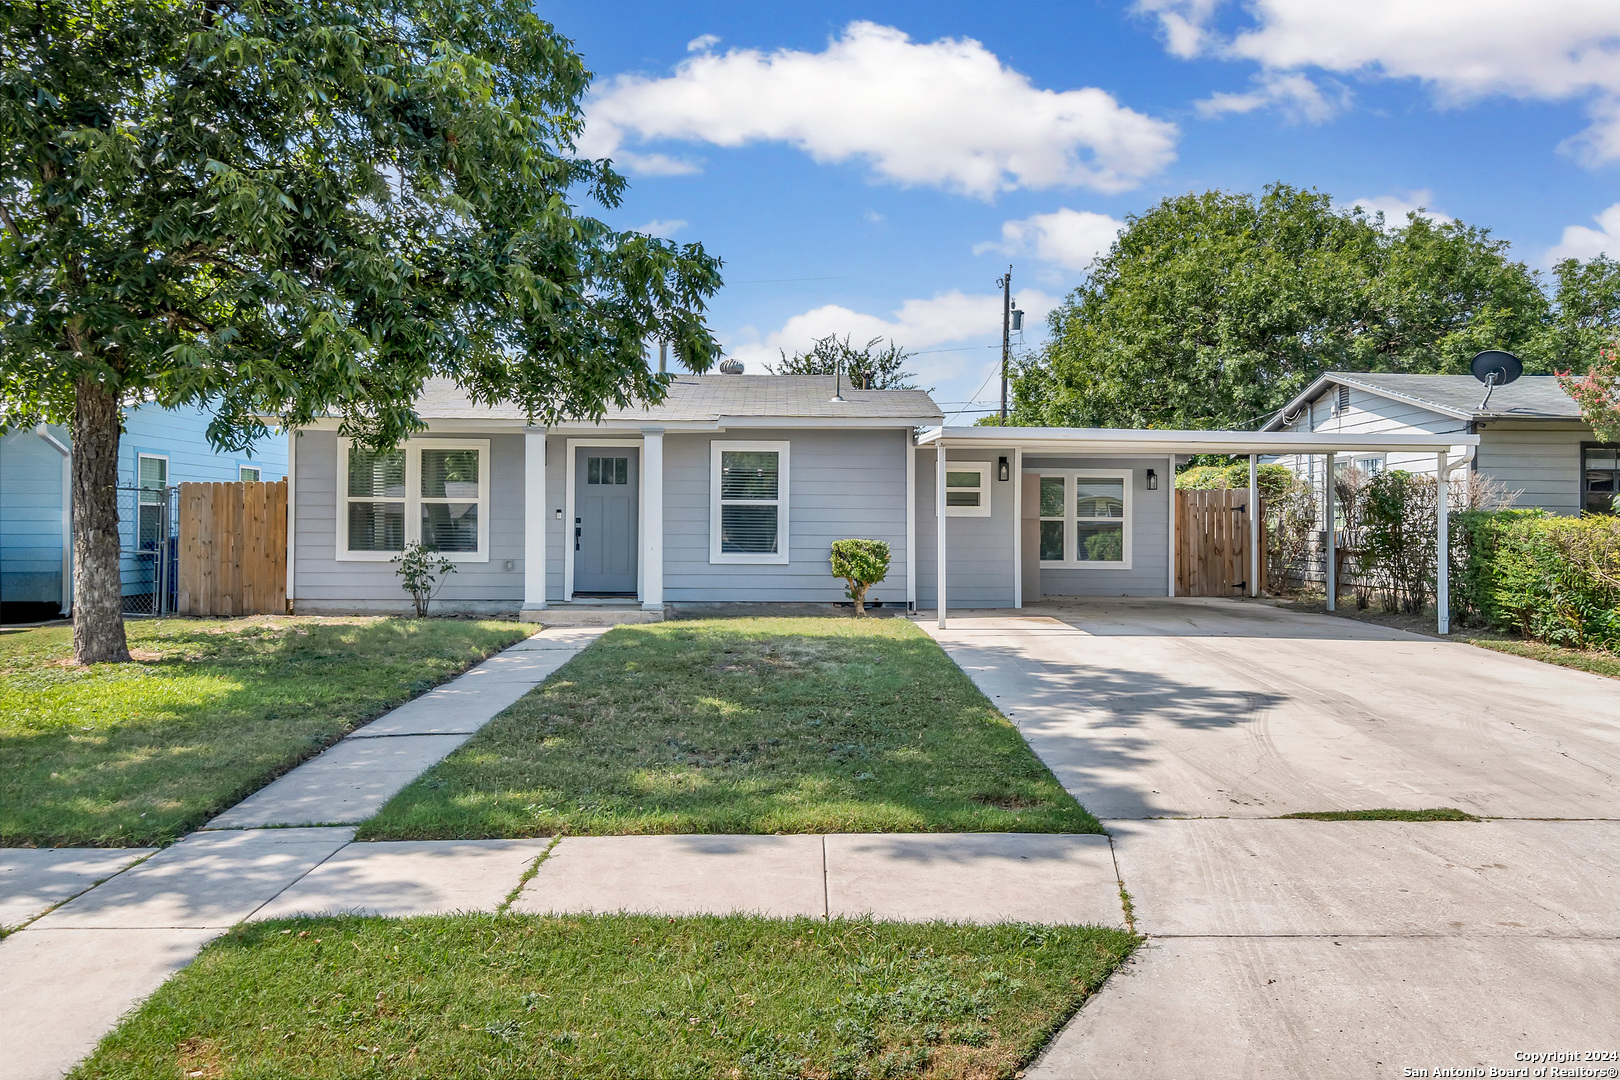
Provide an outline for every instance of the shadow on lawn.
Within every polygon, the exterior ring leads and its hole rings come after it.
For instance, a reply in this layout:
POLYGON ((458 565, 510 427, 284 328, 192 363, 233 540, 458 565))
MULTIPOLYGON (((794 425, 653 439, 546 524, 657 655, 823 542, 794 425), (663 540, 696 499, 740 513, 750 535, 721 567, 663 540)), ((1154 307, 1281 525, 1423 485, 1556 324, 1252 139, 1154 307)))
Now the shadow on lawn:
POLYGON ((130 626, 131 648, 161 653, 157 659, 79 668, 60 664, 72 648, 66 630, 46 631, 53 637, 26 651, 15 637, 0 646, 0 845, 123 846, 170 842, 336 741, 351 730, 464 670, 520 635, 471 624, 434 621, 382 620, 352 623, 252 624, 220 630, 219 623, 167 620, 130 626))

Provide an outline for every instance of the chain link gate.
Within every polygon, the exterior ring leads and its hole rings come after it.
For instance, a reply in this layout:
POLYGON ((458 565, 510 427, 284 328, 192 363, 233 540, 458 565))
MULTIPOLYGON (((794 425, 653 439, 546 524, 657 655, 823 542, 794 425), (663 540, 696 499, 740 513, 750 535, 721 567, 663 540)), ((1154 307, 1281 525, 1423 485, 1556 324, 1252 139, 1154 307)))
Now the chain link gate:
POLYGON ((176 609, 178 539, 177 534, 177 487, 120 486, 117 491, 120 538, 120 572, 122 583, 122 609, 125 615, 155 616, 173 613, 176 609))

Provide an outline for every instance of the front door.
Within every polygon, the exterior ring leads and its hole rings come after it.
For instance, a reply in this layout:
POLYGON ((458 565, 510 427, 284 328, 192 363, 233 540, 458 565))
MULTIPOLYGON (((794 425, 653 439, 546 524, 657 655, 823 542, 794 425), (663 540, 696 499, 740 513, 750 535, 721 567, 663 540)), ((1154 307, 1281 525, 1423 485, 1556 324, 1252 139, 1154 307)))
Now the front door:
POLYGON ((579 447, 576 452, 574 547, 574 594, 635 596, 637 592, 637 563, 639 468, 639 450, 627 447, 579 447))

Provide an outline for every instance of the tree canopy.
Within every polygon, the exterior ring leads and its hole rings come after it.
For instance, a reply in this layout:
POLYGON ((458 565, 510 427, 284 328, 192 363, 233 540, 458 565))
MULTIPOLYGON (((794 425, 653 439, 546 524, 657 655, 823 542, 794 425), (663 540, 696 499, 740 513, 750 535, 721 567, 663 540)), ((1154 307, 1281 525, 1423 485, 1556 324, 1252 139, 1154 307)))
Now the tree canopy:
POLYGON ((1586 363, 1613 331, 1620 308, 1620 267, 1605 259, 1556 267, 1557 288, 1550 299, 1535 272, 1510 257, 1507 244, 1481 228, 1409 214, 1406 223, 1390 228, 1382 216, 1335 208, 1327 194, 1274 183, 1259 196, 1217 191, 1168 198, 1128 222, 1112 249, 1049 318, 1050 336, 1044 348, 1019 367, 1012 422, 1024 424, 1211 428, 1255 426, 1324 370, 1465 374, 1470 357, 1485 348, 1517 351, 1532 372, 1548 372, 1586 363))
MULTIPOLYGON (((210 438, 221 448, 243 448, 267 434, 266 417, 294 427, 337 414, 347 434, 375 445, 395 444, 419 426, 412 404, 429 376, 450 377, 479 402, 514 401, 538 421, 600 416, 607 407, 660 398, 664 385, 644 362, 644 340, 667 340, 688 369, 704 371, 718 354, 702 313, 720 282, 718 262, 699 247, 616 231, 575 209, 579 196, 612 208, 625 187, 608 162, 579 159, 574 150, 590 76, 568 42, 520 0, 33 0, 0 8, 0 392, 6 423, 72 422, 75 445, 76 606, 116 622, 116 508, 111 504, 120 409, 140 401, 211 409, 210 438)), ((123 659, 122 629, 113 643, 76 653, 123 659)))
POLYGON ((889 339, 885 345, 882 336, 872 338, 861 348, 851 346, 851 335, 846 334, 842 339, 833 334, 816 339, 810 349, 789 355, 785 350, 779 350, 781 361, 767 369, 774 374, 793 375, 834 374, 841 371, 849 378, 851 386, 858 389, 914 389, 913 373, 901 370, 911 355, 889 339))

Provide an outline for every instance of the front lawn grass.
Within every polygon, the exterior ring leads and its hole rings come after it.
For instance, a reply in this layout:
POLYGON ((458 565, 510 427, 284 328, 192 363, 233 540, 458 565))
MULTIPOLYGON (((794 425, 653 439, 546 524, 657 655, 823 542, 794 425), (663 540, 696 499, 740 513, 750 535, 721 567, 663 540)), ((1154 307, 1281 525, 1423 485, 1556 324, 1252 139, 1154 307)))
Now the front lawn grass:
POLYGON ((1620 678, 1620 656, 1602 651, 1576 649, 1547 643, 1511 638, 1494 638, 1476 637, 1471 640, 1472 644, 1484 648, 1613 678, 1620 678))
POLYGON ((161 988, 71 1075, 76 1078, 186 1076, 285 1076, 746 1078, 1012 1077, 1136 946, 1137 939, 1122 931, 1102 928, 719 917, 461 915, 398 920, 356 917, 270 921, 239 926, 161 988))
POLYGON ((616 628, 488 725, 472 741, 406 788, 360 829, 364 840, 523 837, 557 834, 916 832, 1102 832, 1101 825, 1066 792, 1009 723, 927 635, 905 619, 752 618, 673 622, 616 628))
POLYGON ((131 620, 126 629, 136 662, 72 667, 70 626, 0 632, 0 846, 136 846, 166 843, 191 830, 353 729, 527 635, 516 623, 432 620, 263 618, 131 620))

